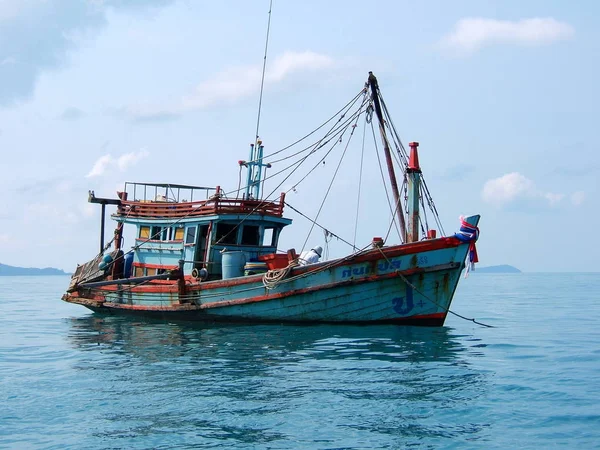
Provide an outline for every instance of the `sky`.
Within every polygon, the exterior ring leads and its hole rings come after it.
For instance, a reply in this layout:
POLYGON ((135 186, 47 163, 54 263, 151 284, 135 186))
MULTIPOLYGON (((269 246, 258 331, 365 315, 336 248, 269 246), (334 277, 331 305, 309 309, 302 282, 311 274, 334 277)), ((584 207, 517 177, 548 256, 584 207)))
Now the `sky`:
MULTIPOLYGON (((274 0, 259 132, 268 153, 283 147, 319 126, 364 87, 369 70, 377 74, 381 91, 403 142, 420 141, 420 163, 447 235, 458 229, 460 214, 481 214, 479 249, 480 265, 511 264, 527 272, 600 271, 592 234, 600 221, 598 204, 600 167, 597 119, 600 115, 600 31, 597 26, 600 4, 593 1, 424 1, 274 0)), ((235 190, 238 183, 238 160, 248 158, 248 148, 255 135, 269 1, 111 0, 0 0, 0 205, 0 262, 15 266, 60 268, 69 271, 95 256, 99 246, 100 206, 87 203, 88 189, 103 197, 114 197, 125 181, 193 184, 235 190)), ((362 179, 360 173, 362 125, 359 125, 318 222, 350 242, 355 230, 359 178, 361 185, 356 243, 360 248, 388 230, 390 215, 373 152, 366 147, 362 179)), ((334 156, 286 197, 289 203, 311 217, 315 217, 338 161, 334 156)), ((311 224, 290 209, 286 213, 295 223, 285 231, 279 247, 301 249, 311 224)), ((346 245, 334 239, 327 245, 330 257, 348 253, 346 245)), ((322 232, 313 232, 308 245, 325 245, 322 232)))

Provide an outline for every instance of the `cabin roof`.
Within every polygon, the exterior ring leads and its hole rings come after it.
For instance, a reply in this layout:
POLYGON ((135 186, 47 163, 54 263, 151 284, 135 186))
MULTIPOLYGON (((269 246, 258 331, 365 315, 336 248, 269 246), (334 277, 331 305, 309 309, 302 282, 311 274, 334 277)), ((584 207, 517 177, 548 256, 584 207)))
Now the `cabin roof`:
POLYGON ((216 190, 216 187, 209 187, 189 185, 169 183, 151 183, 129 182, 125 182, 126 186, 134 186, 132 185, 141 186, 151 187, 168 188, 188 189, 211 190, 216 190))
POLYGON ((162 219, 206 219, 210 216, 241 216, 259 220, 283 218, 284 201, 282 196, 279 202, 275 202, 260 200, 229 199, 214 197, 208 200, 189 202, 145 201, 132 201, 122 200, 113 216, 116 220, 131 219, 147 219, 151 220, 162 219))

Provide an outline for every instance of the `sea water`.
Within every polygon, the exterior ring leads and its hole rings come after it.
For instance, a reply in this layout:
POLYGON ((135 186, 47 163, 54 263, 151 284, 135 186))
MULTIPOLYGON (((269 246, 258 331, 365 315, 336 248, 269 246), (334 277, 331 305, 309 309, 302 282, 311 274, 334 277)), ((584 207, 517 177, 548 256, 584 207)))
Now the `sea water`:
POLYGON ((80 306, 67 304, 59 300, 69 281, 67 277, 0 277, 0 448, 96 449, 111 448, 363 449, 374 448, 600 448, 600 274, 474 274, 460 283, 453 305, 453 311, 495 327, 487 328, 451 315, 443 328, 380 326, 198 325, 96 315, 80 306))

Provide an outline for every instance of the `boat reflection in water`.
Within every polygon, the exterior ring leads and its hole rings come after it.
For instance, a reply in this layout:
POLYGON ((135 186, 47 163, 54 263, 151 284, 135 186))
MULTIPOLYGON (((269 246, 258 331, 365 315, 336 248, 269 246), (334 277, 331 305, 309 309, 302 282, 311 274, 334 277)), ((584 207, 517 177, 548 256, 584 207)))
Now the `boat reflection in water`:
POLYGON ((451 328, 401 327, 390 325, 373 326, 331 325, 265 325, 172 323, 146 318, 141 319, 122 316, 107 316, 92 315, 73 319, 69 338, 74 345, 80 348, 91 350, 100 346, 104 350, 127 353, 152 361, 172 360, 184 355, 196 357, 202 359, 217 355, 231 357, 231 362, 244 361, 250 352, 255 360, 258 356, 269 357, 279 353, 291 362, 308 357, 318 359, 367 359, 385 361, 404 361, 408 362, 447 361, 461 362, 461 356, 467 349, 461 342, 462 336, 456 335, 451 328))
POLYGON ((73 319, 68 341, 81 352, 77 367, 95 398, 93 412, 103 425, 96 433, 105 442, 123 445, 122 436, 145 434, 156 437, 166 429, 175 436, 195 442, 241 448, 258 445, 334 445, 347 448, 355 445, 357 435, 367 440, 375 447, 397 447, 429 437, 453 438, 469 434, 469 439, 480 440, 490 424, 480 422, 481 418, 471 411, 488 384, 486 373, 478 370, 470 363, 480 350, 472 336, 461 336, 449 328, 378 326, 199 325, 135 319, 124 316, 92 316, 73 319))

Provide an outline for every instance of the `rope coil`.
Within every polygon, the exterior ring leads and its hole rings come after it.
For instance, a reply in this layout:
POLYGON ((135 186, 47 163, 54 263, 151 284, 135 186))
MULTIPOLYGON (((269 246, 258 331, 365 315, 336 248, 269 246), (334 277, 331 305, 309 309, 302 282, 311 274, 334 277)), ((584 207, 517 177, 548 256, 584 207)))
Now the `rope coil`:
POLYGON ((299 262, 298 257, 288 264, 285 268, 279 269, 273 269, 266 272, 263 276, 263 286, 269 290, 276 288, 279 285, 281 281, 287 278, 293 268, 298 266, 299 262))

